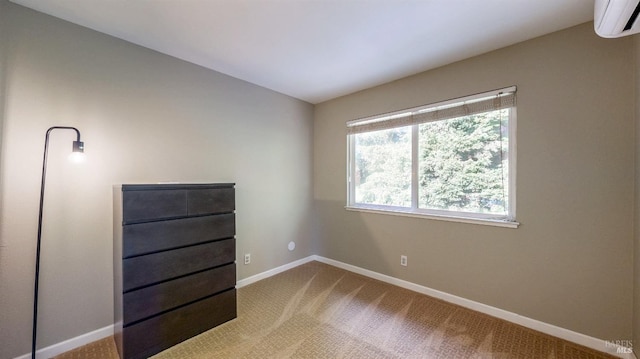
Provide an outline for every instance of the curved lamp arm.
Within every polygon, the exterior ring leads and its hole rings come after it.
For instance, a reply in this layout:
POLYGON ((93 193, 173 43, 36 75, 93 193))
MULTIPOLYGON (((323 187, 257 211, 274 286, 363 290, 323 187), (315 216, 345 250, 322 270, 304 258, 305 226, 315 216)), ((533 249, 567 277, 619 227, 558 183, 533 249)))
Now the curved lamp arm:
POLYGON ((35 268, 34 301, 33 311, 32 342, 31 355, 32 359, 35 359, 36 355, 37 318, 38 304, 38 288, 40 263, 41 241, 43 210, 45 187, 46 174, 48 151, 49 138, 51 131, 59 129, 76 131, 77 140, 73 142, 72 152, 84 153, 84 144, 80 139, 80 131, 74 127, 56 126, 49 128, 46 132, 44 148, 40 195, 39 212, 37 235, 36 259, 35 268))

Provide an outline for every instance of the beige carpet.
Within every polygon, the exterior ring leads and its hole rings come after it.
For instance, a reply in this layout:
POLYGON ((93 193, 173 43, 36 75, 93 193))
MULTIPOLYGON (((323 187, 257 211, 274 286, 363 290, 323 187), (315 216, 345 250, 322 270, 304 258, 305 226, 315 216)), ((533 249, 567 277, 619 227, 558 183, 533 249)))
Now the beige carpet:
MULTIPOLYGON (((157 359, 182 358, 448 358, 614 358, 605 354, 455 305, 317 262, 311 262, 238 290, 238 318, 173 347, 153 357, 157 359)), ((57 359, 80 358, 118 358, 112 338, 108 338, 58 356, 57 359)))

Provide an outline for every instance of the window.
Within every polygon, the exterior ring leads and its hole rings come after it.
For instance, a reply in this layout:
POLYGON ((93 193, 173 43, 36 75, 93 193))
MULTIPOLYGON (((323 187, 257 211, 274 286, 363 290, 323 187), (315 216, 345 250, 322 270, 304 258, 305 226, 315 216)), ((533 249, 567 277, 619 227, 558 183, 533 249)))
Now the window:
POLYGON ((424 216, 433 218, 516 227, 515 216, 515 122, 516 118, 515 95, 516 87, 504 89, 383 115, 348 122, 348 209, 365 210, 424 216))

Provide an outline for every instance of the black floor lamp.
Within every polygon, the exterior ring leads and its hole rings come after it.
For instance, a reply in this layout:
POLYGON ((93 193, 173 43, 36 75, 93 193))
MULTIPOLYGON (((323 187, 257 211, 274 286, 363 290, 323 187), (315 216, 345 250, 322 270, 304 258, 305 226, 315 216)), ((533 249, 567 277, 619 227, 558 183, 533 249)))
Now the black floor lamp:
POLYGON ((44 198, 48 149, 49 137, 51 132, 56 129, 73 130, 77 133, 77 140, 73 142, 72 153, 76 154, 80 154, 84 153, 84 143, 80 141, 80 134, 79 130, 73 127, 57 126, 49 128, 46 132, 44 149, 41 185, 38 225, 37 236, 36 262, 35 267, 34 301, 33 311, 32 342, 31 358, 35 359, 36 355, 37 318, 38 304, 38 294, 39 272, 40 262, 41 240, 44 198))

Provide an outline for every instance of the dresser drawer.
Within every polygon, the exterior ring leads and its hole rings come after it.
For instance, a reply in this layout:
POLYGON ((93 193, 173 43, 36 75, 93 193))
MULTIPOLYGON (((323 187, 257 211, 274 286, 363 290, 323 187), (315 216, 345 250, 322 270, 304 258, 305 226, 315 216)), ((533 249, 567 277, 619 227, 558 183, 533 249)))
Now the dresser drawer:
POLYGON ((127 223, 154 220, 177 217, 183 217, 187 215, 187 190, 141 190, 125 191, 123 193, 123 222, 127 223))
POLYGON ((177 307, 213 294, 235 287, 236 281, 236 273, 235 262, 227 265, 195 274, 126 293, 123 298, 124 311, 123 316, 123 323, 126 327, 131 323, 177 307))
POLYGON ((184 340, 201 333, 215 326, 228 321, 236 317, 236 289, 230 290, 163 314, 124 328, 122 334, 123 358, 146 358, 168 347, 179 343, 184 340))
POLYGON ((230 213, 215 215, 189 218, 125 225, 123 229, 123 258, 145 254, 163 250, 185 246, 207 241, 233 237, 235 233, 235 213, 230 213))
POLYGON ((190 189, 187 194, 188 210, 188 215, 198 215, 233 212, 235 209, 235 192, 234 188, 215 188, 211 189, 190 189))
POLYGON ((196 245, 132 258, 124 259, 122 264, 123 268, 123 291, 127 292, 134 289, 202 270, 234 262, 235 258, 235 239, 231 238, 223 240, 196 245))
POLYGON ((123 223, 132 223, 182 217, 234 212, 235 208, 235 189, 232 187, 198 188, 198 186, 178 190, 169 188, 159 190, 145 189, 140 186, 131 185, 123 187, 123 223))

